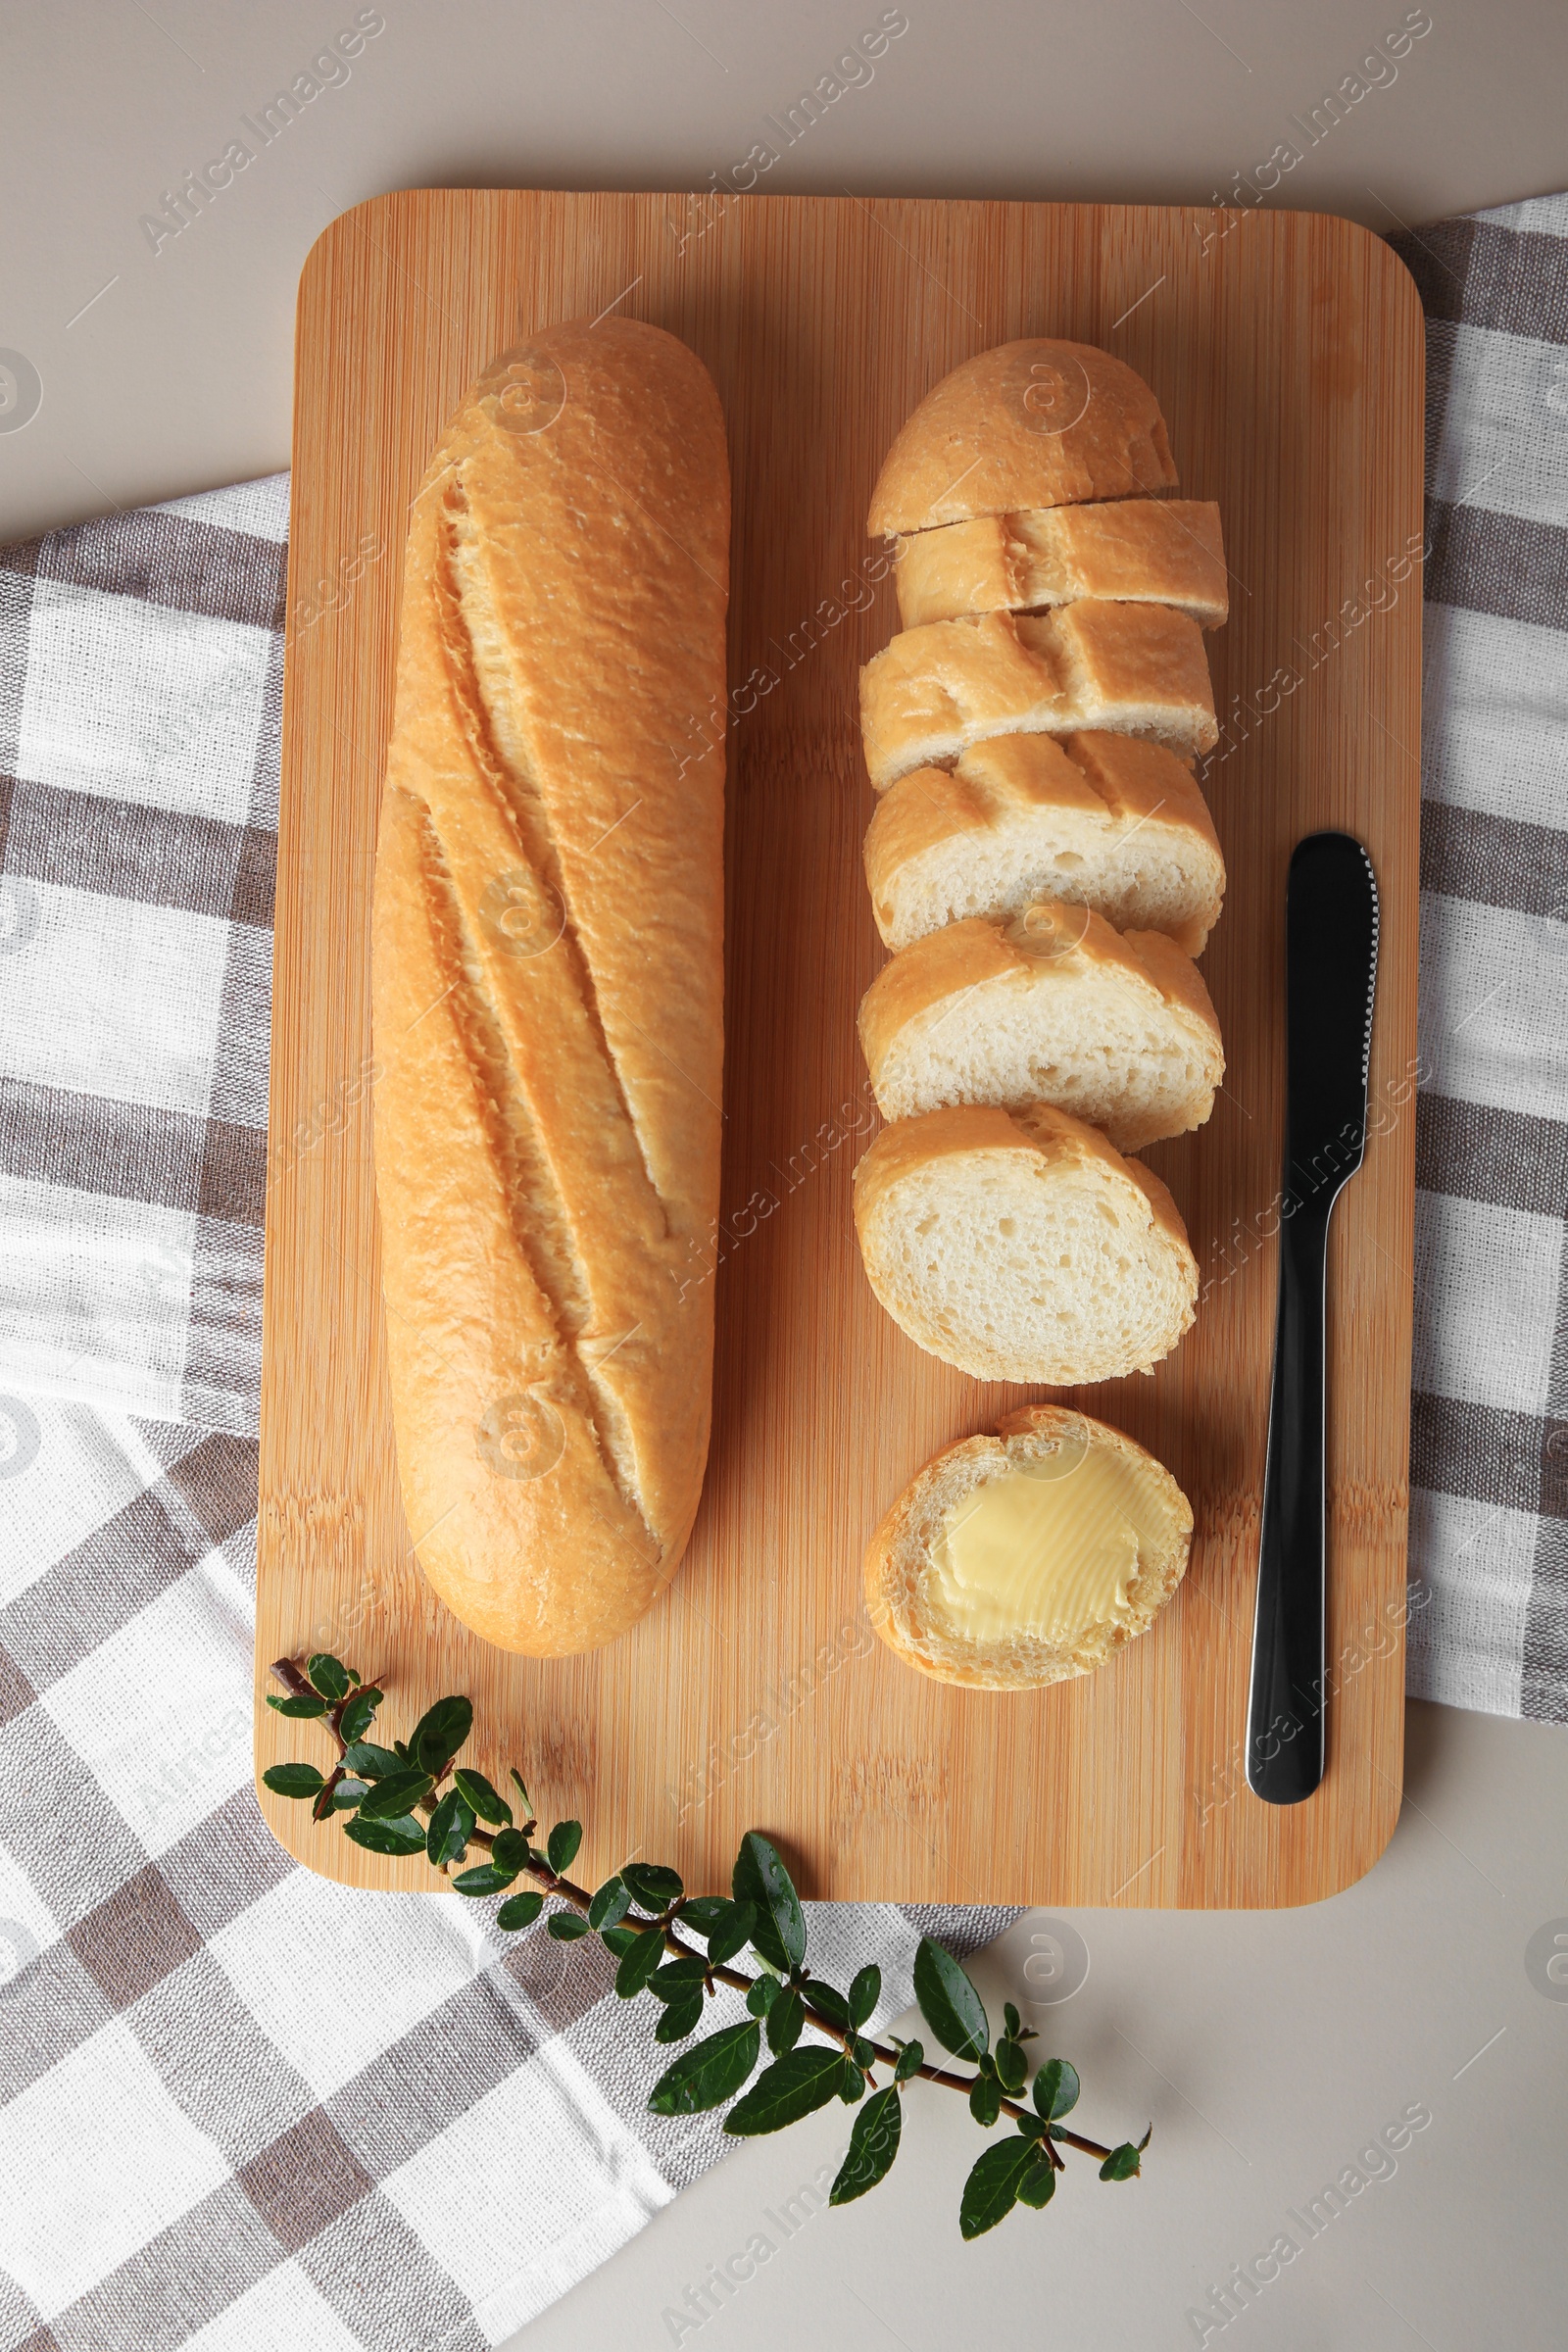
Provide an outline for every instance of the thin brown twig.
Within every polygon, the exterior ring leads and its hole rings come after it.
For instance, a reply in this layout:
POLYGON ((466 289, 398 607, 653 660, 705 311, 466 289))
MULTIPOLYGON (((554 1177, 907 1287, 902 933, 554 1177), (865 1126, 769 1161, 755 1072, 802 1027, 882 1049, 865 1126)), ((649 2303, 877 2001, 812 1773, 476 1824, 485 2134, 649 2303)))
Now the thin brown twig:
MULTIPOLYGON (((675 1924, 680 1912, 678 1904, 655 1920, 637 1924, 637 1932, 660 1931, 665 1949, 677 1957, 693 1957, 705 1961, 704 1982, 710 1988, 719 1984, 747 1995, 758 1981, 722 1963, 707 1963, 707 1956, 681 1937, 675 1924)), ((797 1985, 806 2019, 830 2042, 836 2042, 853 2063, 853 2043, 863 2039, 874 2052, 873 2061, 860 2069, 868 2085, 875 2086, 871 2066, 878 2062, 896 2069, 901 2053, 898 2047, 847 2031, 814 2007, 805 1984, 797 1985)), ((519 1874, 533 1878, 542 1888, 586 1916, 593 1898, 590 1892, 531 1856, 519 1874)), ((1058 2172, 1065 2169, 1056 2140, 1104 2162, 1113 2151, 1053 2121, 1040 2138, 1051 2161, 1058 2172)), ((291 1658, 274 1660, 269 1671, 292 1695, 319 1695, 291 1658)), ((357 1684, 344 1699, 329 1706, 321 1718, 337 1744, 341 1759, 348 1751, 340 1730, 340 1714, 360 1690, 381 1687, 377 1678, 357 1684)), ((968 2096, 973 2079, 956 2076, 926 2061, 905 2079, 922 2079, 968 2096)), ((1004 2095, 999 2110, 1016 2121, 1041 2121, 1031 2109, 1004 2095)), ((494 1836, 475 1827, 466 1842, 488 1850, 494 1847, 494 1836)), ((439 1800, 433 1788, 418 1803, 418 1809, 431 1816, 439 1800)), ((532 1837, 538 1823, 530 1819, 519 1831, 524 1839, 532 1837)), ((341 1763, 326 1786, 332 1787, 344 1776, 341 1763)), ((453 1769, 450 1760, 435 1786, 453 1769)))

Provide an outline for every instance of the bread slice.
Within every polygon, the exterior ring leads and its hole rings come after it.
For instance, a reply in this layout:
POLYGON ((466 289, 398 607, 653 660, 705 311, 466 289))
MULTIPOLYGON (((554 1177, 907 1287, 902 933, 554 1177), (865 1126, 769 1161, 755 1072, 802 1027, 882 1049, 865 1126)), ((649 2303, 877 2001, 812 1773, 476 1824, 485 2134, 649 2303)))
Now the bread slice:
POLYGON ((1042 899, 1013 918, 972 917, 930 933, 886 963, 861 1002, 858 1031, 879 1109, 887 1120, 909 1119, 942 1107, 976 1102, 1011 1107, 1043 1101, 1094 1123, 1123 1152, 1189 1131, 1207 1121, 1225 1065, 1219 1028, 1204 984, 1193 962, 1159 932, 1120 934, 1090 908, 1042 899))
POLYGON ((1184 612, 1205 628, 1222 626, 1228 615, 1228 577, 1223 555, 1218 506, 1211 502, 1129 500, 983 516, 909 535, 899 542, 895 587, 905 628, 990 611, 1037 611, 1091 598, 1164 604, 1184 612))
POLYGON ((1041 735, 998 737, 963 754, 953 771, 923 766, 904 777, 880 796, 864 844, 865 873, 880 935, 888 948, 899 951, 944 924, 978 914, 1010 915, 1043 896, 1089 906, 1119 929, 1161 930, 1190 956, 1200 956, 1220 910, 1225 884, 1223 857, 1206 805, 1185 764, 1169 750, 1129 737, 1092 730, 1058 740, 1041 735))
POLYGON ((879 791, 918 766, 950 762, 981 741, 1010 733, 1071 734, 1090 728, 1148 738, 1184 755, 1209 751, 1218 733, 1201 632, 1194 620, 1167 608, 1087 600, 1039 616, 994 612, 903 630, 860 670, 860 709, 864 753, 872 783, 879 791))
POLYGON ((868 1613, 873 1630, 903 1661, 937 1680, 991 1691, 1034 1689, 1091 1673, 1146 1630, 1176 1590, 1189 1562, 1193 1523, 1192 1507, 1168 1470, 1125 1434, 1086 1415, 1050 1404, 1032 1404, 1002 1419, 995 1437, 976 1436, 947 1448, 921 1470, 888 1512, 870 1544, 864 1565, 868 1613), (1125 1585, 1125 1606, 1046 1639, 1020 1630, 985 1641, 961 1639, 940 1608, 940 1576, 932 1554, 953 1515, 984 1485, 1009 1473, 1071 1477, 1087 1462, 1104 1463, 1115 1474, 1136 1535, 1136 1569, 1125 1585))
POLYGON ((939 1110, 884 1128, 860 1161, 855 1176, 855 1215, 866 1275, 879 1301, 916 1345, 976 1378, 1067 1388, 1149 1370, 1174 1348, 1193 1321, 1199 1274, 1182 1220, 1164 1184, 1137 1160, 1123 1158, 1096 1128, 1068 1113, 1039 1103, 1014 1111, 977 1105, 939 1110))
POLYGON ((997 346, 975 355, 938 382, 906 421, 888 454, 873 491, 867 528, 874 535, 919 531, 970 516, 1148 494, 1174 487, 1178 477, 1154 393, 1129 366, 1095 346, 1037 337, 997 346))

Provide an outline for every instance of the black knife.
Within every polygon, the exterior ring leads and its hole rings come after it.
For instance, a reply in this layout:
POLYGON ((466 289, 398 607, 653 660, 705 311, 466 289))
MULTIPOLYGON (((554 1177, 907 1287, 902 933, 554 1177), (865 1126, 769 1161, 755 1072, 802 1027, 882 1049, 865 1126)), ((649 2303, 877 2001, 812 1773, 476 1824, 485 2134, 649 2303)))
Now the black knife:
POLYGON ((1339 1194, 1365 1156, 1368 1071, 1379 930, 1378 889, 1370 860, 1362 845, 1343 833, 1323 832, 1302 839, 1292 856, 1287 892, 1287 1104, 1280 1231, 1279 1294, 1263 1502, 1248 1736, 1247 1778, 1255 1795, 1272 1804, 1297 1804, 1317 1789, 1324 1772, 1326 1526, 1325 1469, 1326 1270, 1330 1216, 1339 1194))

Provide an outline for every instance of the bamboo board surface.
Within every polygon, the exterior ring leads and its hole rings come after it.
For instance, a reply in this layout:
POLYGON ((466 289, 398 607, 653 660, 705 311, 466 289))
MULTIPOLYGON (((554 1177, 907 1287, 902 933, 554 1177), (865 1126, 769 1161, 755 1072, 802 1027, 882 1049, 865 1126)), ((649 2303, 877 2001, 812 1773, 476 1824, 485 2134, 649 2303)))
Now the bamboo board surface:
MULTIPOLYGON (((1400 1798, 1413 1179, 1423 360, 1419 303, 1402 266, 1362 228, 1310 215, 857 199, 415 192, 375 199, 333 223, 301 280, 276 939, 260 1512, 257 1765, 318 1752, 322 1735, 261 1706, 269 1659, 329 1646, 385 1686, 384 1738, 448 1690, 476 1702, 475 1761, 497 1778, 517 1761, 544 1812, 582 1818, 588 1885, 635 1852, 676 1864, 692 1889, 723 1886, 740 1833, 765 1827, 814 1897, 1204 1906, 1298 1904, 1353 1883, 1387 1843, 1400 1798), (625 1640, 591 1657, 545 1664, 508 1656, 469 1637, 422 1584, 399 1502, 388 1414, 369 1131, 368 906, 407 507, 448 414, 490 356, 542 325, 614 305, 683 336, 711 369, 727 414, 734 490, 728 815, 726 1110, 713 1433, 705 1498, 688 1557, 668 1593, 625 1640), (1095 1677, 1023 1696, 964 1692, 914 1676, 870 1637, 859 1585, 865 1542, 890 1502, 927 1456, 1034 1392, 980 1385, 916 1350, 873 1301, 852 1235, 850 1176, 873 1124, 853 1016, 881 959, 858 854, 873 803, 858 744, 856 669, 896 627, 891 584, 868 583, 863 519, 875 471, 900 423, 935 379, 988 344, 1042 332, 1104 345, 1144 373, 1161 401, 1186 496, 1219 500, 1233 578, 1230 625, 1207 640, 1224 733, 1203 780, 1230 868, 1226 909, 1202 962, 1229 1052, 1226 1089, 1203 1130, 1147 1153, 1183 1208, 1207 1291, 1195 1330, 1155 1374, 1074 1394, 1160 1455, 1192 1497, 1198 1526, 1189 1576, 1156 1626, 1095 1677), (1337 1210, 1331 1267, 1329 1770, 1313 1799, 1285 1811, 1248 1792, 1241 1764, 1272 1336, 1282 1109, 1283 886, 1293 843, 1329 825, 1367 843, 1383 896, 1369 1153, 1337 1210)), ((415 1881, 264 1789, 261 1802, 283 1844, 318 1870, 371 1887, 415 1881)))

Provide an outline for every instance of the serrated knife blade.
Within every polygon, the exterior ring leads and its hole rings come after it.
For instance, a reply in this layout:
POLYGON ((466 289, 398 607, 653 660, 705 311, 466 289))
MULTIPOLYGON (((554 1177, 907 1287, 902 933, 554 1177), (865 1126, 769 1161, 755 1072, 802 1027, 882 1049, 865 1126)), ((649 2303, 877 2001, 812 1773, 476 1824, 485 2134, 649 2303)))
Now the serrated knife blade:
POLYGON ((1379 933, 1379 898, 1371 860, 1361 844, 1342 832, 1306 836, 1293 852, 1287 884, 1286 999, 1287 1084, 1278 1304, 1262 1512, 1247 1750, 1247 1781, 1256 1795, 1273 1804, 1298 1803, 1317 1789, 1324 1772, 1326 1545, 1325 1448, 1328 1234, 1333 1207, 1344 1186, 1362 1164, 1366 1138, 1368 1078, 1379 933))

